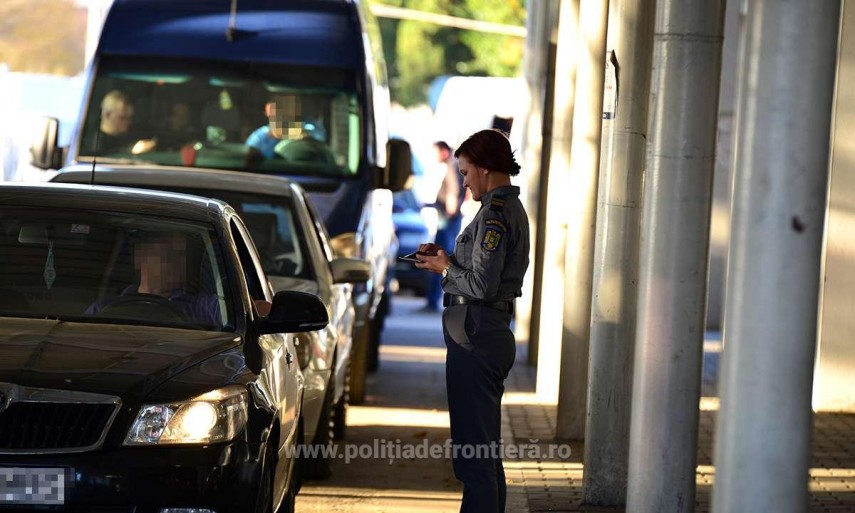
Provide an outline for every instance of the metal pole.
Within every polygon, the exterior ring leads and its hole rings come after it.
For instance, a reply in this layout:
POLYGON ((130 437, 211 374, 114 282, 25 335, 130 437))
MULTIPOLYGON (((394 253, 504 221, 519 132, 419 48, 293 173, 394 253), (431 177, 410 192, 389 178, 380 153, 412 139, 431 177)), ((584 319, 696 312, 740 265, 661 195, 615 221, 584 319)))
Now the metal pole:
POLYGON ((713 499, 714 512, 746 511, 805 512, 808 506, 808 475, 812 422, 811 393, 815 353, 821 246, 826 208, 830 131, 841 1, 756 0, 749 2, 737 117, 738 121, 731 233, 726 290, 720 410, 716 430, 716 480, 713 499))
POLYGON ((539 401, 554 404, 558 402, 559 375, 562 363, 560 358, 563 335, 564 257, 566 222, 566 199, 574 105, 576 61, 579 21, 579 0, 561 0, 559 16, 554 88, 553 126, 550 158, 547 170, 548 177, 545 227, 543 245, 543 270, 541 286, 536 387, 536 394, 539 401))
POLYGON ((568 209, 564 269, 564 335, 562 346, 556 437, 563 439, 582 439, 585 435, 586 409, 588 386, 588 366, 593 260, 596 220, 596 207, 602 121, 606 39, 609 3, 601 0, 582 0, 580 4, 576 85, 570 158, 569 182, 563 202, 568 209))
POLYGON ((589 419, 586 429, 586 464, 586 481, 595 486, 585 491, 587 500, 597 505, 616 505, 625 502, 632 375, 632 363, 636 321, 636 298, 640 209, 645 158, 655 6, 655 0, 612 0, 609 41, 613 41, 619 72, 617 106, 614 119, 604 122, 604 136, 608 137, 609 150, 601 167, 594 263, 589 374, 589 419))
POLYGON ((531 252, 532 272, 526 273, 523 285, 523 296, 516 301, 515 334, 518 341, 527 340, 529 364, 536 364, 539 316, 540 282, 538 277, 542 275, 542 242, 538 251, 538 240, 543 241, 542 223, 546 211, 540 205, 545 202, 545 191, 546 183, 543 163, 548 161, 551 126, 552 84, 554 77, 554 28, 557 24, 559 0, 544 0, 529 3, 527 11, 527 35, 523 66, 529 105, 528 116, 524 119, 522 146, 525 181, 522 185, 522 196, 527 206, 532 241, 531 252))
POLYGON ((655 38, 651 102, 650 146, 645 181, 639 271, 638 322, 635 350, 627 503, 627 510, 641 513, 694 512, 700 389, 704 338, 709 241, 725 0, 659 0, 655 38))

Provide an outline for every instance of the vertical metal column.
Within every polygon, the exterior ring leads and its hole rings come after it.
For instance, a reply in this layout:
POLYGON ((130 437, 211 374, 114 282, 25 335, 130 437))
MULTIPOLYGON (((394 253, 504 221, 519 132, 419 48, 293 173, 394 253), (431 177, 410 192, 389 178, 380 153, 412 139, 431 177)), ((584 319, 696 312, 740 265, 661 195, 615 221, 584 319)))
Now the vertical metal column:
POLYGON ((588 367, 593 261, 596 222, 597 194, 602 120, 606 38, 609 2, 601 0, 580 0, 576 84, 570 157, 569 182, 563 202, 568 210, 564 268, 564 335, 562 346, 556 436, 562 439, 580 439, 585 436, 586 408, 588 389, 588 367))
POLYGON ((639 270, 638 321, 635 351, 630 442, 627 510, 640 513, 694 512, 700 389, 704 338, 709 239, 724 18, 724 0, 659 0, 654 48, 648 169, 645 179, 639 270))
POLYGON ((558 402, 559 373, 562 364, 560 356, 563 335, 564 261, 564 245, 566 226, 566 216, 565 199, 569 166, 574 104, 579 0, 562 0, 560 6, 554 87, 553 129, 549 163, 543 253, 543 270, 541 286, 536 393, 538 400, 553 404, 558 402))
POLYGON ((739 98, 736 156, 724 323, 724 347, 721 377, 721 404, 716 431, 714 512, 752 511, 805 512, 808 506, 808 473, 812 424, 811 393, 815 353, 821 245, 826 207, 830 131, 841 1, 755 0, 749 3, 739 98))
POLYGON ((547 120, 551 125, 551 116, 546 116, 547 108, 551 109, 552 82, 554 78, 554 29, 557 24, 559 0, 543 0, 529 3, 527 7, 527 34, 523 62, 524 76, 528 98, 528 114, 522 121, 523 132, 522 145, 524 182, 521 186, 521 197, 526 205, 531 229, 531 256, 532 268, 526 275, 523 285, 523 296, 517 300, 514 328, 517 341, 525 340, 528 344, 529 363, 536 363, 537 345, 537 334, 536 329, 539 317, 540 285, 534 276, 542 274, 540 258, 543 251, 538 252, 537 238, 542 231, 540 223, 546 211, 540 216, 541 190, 546 184, 544 171, 548 162, 550 129, 545 133, 547 120))
POLYGON ((597 473, 587 480, 593 487, 585 491, 586 500, 599 505, 616 505, 625 502, 629 436, 633 351, 636 325, 639 223, 647 138, 650 80, 656 0, 615 0, 610 9, 610 29, 615 26, 615 34, 609 33, 619 66, 619 85, 615 118, 604 124, 610 147, 601 168, 594 263, 589 375, 589 420, 585 434, 595 439, 586 441, 586 454, 597 461, 592 469, 597 473))

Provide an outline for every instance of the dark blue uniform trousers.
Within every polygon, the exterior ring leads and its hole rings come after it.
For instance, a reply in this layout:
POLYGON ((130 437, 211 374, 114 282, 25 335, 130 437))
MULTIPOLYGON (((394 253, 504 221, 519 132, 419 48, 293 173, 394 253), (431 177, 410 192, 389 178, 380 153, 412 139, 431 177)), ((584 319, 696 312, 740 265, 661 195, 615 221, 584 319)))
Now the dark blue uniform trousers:
MULTIPOLYGON (((452 306, 451 308, 469 308, 465 318, 465 331, 468 341, 456 341, 449 331, 449 326, 444 326, 444 336, 447 347, 446 380, 452 442, 456 452, 453 456, 453 467, 456 478, 464 484, 461 513, 496 513, 505 511, 506 485, 500 452, 501 426, 501 400, 504 390, 503 383, 513 364, 515 356, 515 340, 510 328, 511 314, 482 306, 452 306)), ((451 333, 460 333, 459 327, 451 327, 451 333)))

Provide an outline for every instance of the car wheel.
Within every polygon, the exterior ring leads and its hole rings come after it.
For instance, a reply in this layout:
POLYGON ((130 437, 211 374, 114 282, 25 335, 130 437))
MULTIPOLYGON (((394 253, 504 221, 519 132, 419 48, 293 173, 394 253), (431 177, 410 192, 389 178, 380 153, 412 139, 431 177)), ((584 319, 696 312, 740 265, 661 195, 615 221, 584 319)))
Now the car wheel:
POLYGON ((256 508, 255 511, 258 513, 272 513, 272 499, 273 481, 274 477, 273 470, 275 463, 272 449, 267 447, 264 454, 264 460, 262 463, 262 469, 256 508))
POLYGON ((350 385, 351 361, 349 358, 346 371, 344 390, 342 395, 336 403, 333 411, 332 434, 333 440, 343 440, 346 435, 347 426, 346 422, 347 408, 349 401, 350 385))
POLYGON ((369 333, 369 347, 367 361, 367 372, 375 372, 379 366, 379 348, 381 341, 381 336, 385 326, 385 320, 391 309, 391 300, 388 288, 383 294, 379 303, 375 318, 371 325, 371 329, 369 333))
POLYGON ((367 366, 367 358, 368 348, 372 331, 373 320, 369 319, 357 332, 354 340, 351 357, 351 372, 349 378, 349 399, 350 403, 355 405, 360 404, 364 401, 365 397, 367 366))
POLYGON ((306 478, 320 480, 329 479, 332 474, 332 459, 329 452, 332 445, 332 419, 333 409, 332 400, 334 396, 334 381, 330 379, 325 393, 317 429, 312 443, 311 458, 306 460, 305 471, 306 478))

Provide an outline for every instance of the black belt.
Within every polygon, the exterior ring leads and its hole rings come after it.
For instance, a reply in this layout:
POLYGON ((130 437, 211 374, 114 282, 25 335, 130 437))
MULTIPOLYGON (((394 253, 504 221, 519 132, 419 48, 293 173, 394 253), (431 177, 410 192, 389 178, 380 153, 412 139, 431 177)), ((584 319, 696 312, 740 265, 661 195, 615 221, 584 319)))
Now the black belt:
POLYGON ((472 305, 489 307, 500 311, 512 314, 514 313, 514 302, 511 300, 507 300, 487 301, 471 299, 463 296, 445 293, 443 297, 443 306, 446 307, 458 305, 472 305))

